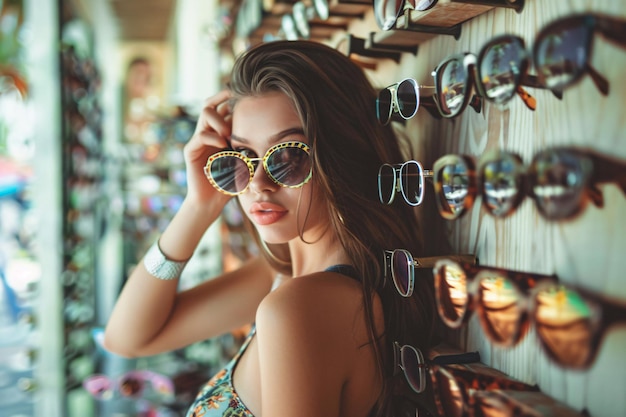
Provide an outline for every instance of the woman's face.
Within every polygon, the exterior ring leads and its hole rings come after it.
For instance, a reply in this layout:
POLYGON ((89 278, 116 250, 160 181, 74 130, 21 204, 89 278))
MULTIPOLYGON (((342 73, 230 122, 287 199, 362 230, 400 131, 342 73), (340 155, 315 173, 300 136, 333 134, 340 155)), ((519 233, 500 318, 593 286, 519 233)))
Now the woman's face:
MULTIPOLYGON (((310 181, 300 188, 285 188, 275 183, 268 176, 260 163, 247 190, 238 197, 245 213, 255 226, 264 241, 274 244, 285 243, 293 239, 299 238, 299 231, 303 231, 305 240, 315 240, 325 231, 328 221, 325 208, 315 185, 315 173, 310 181)), ((303 135, 303 127, 291 100, 282 93, 276 92, 257 97, 246 97, 239 100, 233 110, 231 147, 249 156, 262 158, 270 147, 283 142, 296 141, 309 144, 309 140, 303 135)))

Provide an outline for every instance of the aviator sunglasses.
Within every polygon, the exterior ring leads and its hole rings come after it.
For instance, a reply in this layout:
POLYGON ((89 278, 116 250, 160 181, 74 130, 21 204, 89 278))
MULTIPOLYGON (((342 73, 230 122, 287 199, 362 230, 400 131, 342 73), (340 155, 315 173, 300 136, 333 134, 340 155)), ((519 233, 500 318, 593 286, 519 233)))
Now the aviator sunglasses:
POLYGON ((147 387, 147 382, 151 386, 152 390, 158 394, 166 396, 174 395, 175 389, 173 381, 168 377, 151 371, 143 370, 134 370, 126 373, 116 379, 114 379, 102 374, 95 374, 85 379, 82 384, 85 389, 95 398, 99 400, 108 400, 114 397, 116 391, 124 397, 137 398, 143 395, 147 387))
POLYGON ((376 100, 376 113, 377 119, 381 125, 386 125, 391 121, 398 121, 402 122, 414 117, 420 107, 427 109, 431 115, 438 117, 436 106, 432 97, 426 97, 420 96, 420 88, 433 88, 426 86, 420 86, 413 78, 407 78, 380 90, 376 100))
POLYGON ((438 416, 443 417, 470 417, 473 400, 473 395, 477 392, 496 389, 506 389, 522 391, 538 391, 536 387, 511 378, 496 370, 480 363, 479 354, 475 352, 438 356, 426 362, 424 356, 420 350, 410 345, 401 345, 394 341, 394 360, 396 372, 398 368, 402 370, 409 386, 418 394, 425 392, 427 388, 428 375, 432 385, 433 396, 438 416))
POLYGON ((275 183, 282 187, 291 188, 300 188, 310 180, 312 173, 312 164, 309 145, 301 142, 291 141, 279 143, 269 148, 262 158, 250 157, 241 152, 233 150, 227 150, 216 153, 210 156, 204 169, 205 174, 212 185, 219 191, 230 196, 234 196, 244 193, 252 180, 257 166, 261 163, 268 177, 275 183))
MULTIPOLYGON (((431 268, 443 257, 438 256, 430 257, 414 258, 408 250, 402 249, 395 249, 393 250, 384 250, 384 263, 385 279, 391 277, 395 287, 399 294, 404 297, 409 297, 413 294, 415 279, 415 268, 431 268)), ((451 256, 446 256, 446 258, 458 259, 461 262, 476 263, 476 257, 473 255, 455 255, 451 256)))
POLYGON ((529 273, 485 266, 478 266, 443 258, 434 266, 435 293, 438 312, 443 322, 450 328, 458 328, 469 319, 471 312, 477 312, 481 326, 492 343, 501 346, 512 346, 518 343, 527 332, 531 323, 534 327, 542 347, 550 358, 562 367, 580 369, 588 367, 596 357, 601 340, 608 329, 614 324, 626 322, 626 303, 613 301, 576 286, 560 283, 556 276, 529 273))
POLYGON ((520 156, 514 153, 496 150, 487 153, 480 159, 477 170, 473 158, 466 155, 446 155, 435 161, 433 171, 433 180, 437 205, 440 215, 449 220, 457 219, 471 207, 477 195, 481 196, 483 205, 490 214, 497 217, 504 217, 515 211, 526 195, 532 198, 541 215, 548 220, 564 220, 573 218, 581 212, 589 200, 598 207, 603 207, 604 199, 597 185, 605 183, 616 183, 626 195, 626 163, 598 153, 592 150, 572 147, 552 147, 536 153, 529 165, 525 167, 520 156))
POLYGON ((424 170, 420 162, 414 160, 410 160, 403 163, 397 164, 382 164, 379 169, 378 176, 378 193, 380 202, 389 205, 393 203, 396 194, 400 193, 406 203, 412 206, 417 206, 422 203, 424 194, 424 186, 425 178, 430 178, 434 175, 431 170, 424 170))

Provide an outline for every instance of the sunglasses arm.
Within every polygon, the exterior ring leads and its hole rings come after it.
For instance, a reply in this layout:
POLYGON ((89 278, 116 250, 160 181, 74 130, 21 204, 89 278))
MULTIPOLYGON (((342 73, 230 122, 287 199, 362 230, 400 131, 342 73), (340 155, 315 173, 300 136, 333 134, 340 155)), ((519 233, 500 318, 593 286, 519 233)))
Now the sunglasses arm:
POLYGON ((607 79, 603 76, 594 68, 588 63, 586 65, 586 69, 592 80, 600 92, 605 96, 609 94, 609 83, 607 79))
POLYGON ((435 100, 435 95, 429 96, 420 96, 420 108, 425 108, 433 118, 438 119, 442 119, 442 117, 438 110, 435 100))
MULTIPOLYGON (((522 85, 533 88, 542 89, 547 89, 547 87, 544 87, 539 81, 538 77, 535 75, 526 74, 522 81, 522 85)), ((559 90, 550 90, 553 95, 561 101, 563 97, 563 92, 559 90)))
POLYGON ((612 17, 595 15, 595 29, 599 31, 604 36, 611 41, 614 42, 620 46, 626 46, 626 20, 612 17))
MULTIPOLYGON (((462 255, 446 255, 444 258, 449 259, 456 262, 471 265, 475 265, 478 263, 478 259, 475 255, 467 254, 462 255)), ((425 267, 430 268, 434 267, 437 262, 443 258, 441 256, 434 256, 432 257, 428 257, 414 258, 415 266, 420 267, 425 267)))
POLYGON ((595 152, 589 151, 590 156, 593 160, 593 168, 594 170, 591 183, 593 188, 600 192, 595 186, 596 184, 609 183, 615 183, 626 197, 626 161, 623 161, 602 155, 595 152))

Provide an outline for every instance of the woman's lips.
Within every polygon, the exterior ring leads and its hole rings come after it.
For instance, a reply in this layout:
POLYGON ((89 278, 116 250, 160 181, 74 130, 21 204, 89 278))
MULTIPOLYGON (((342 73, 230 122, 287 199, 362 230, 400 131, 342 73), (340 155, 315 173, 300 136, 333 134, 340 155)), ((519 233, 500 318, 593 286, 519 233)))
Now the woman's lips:
POLYGON ((272 203, 264 202, 256 202, 251 205, 249 212, 252 219, 256 224, 261 225, 269 225, 276 222, 286 215, 287 211, 281 206, 272 203))

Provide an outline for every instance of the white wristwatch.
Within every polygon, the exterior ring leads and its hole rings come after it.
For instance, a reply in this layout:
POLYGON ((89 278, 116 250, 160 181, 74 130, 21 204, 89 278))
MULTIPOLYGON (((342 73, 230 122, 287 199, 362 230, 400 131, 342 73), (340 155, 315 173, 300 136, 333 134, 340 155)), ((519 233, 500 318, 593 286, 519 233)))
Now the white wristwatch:
POLYGON ((144 257, 144 265, 147 271, 153 276, 162 280, 171 280, 179 278, 188 261, 174 261, 169 259, 163 254, 158 245, 158 239, 150 248, 144 257))

